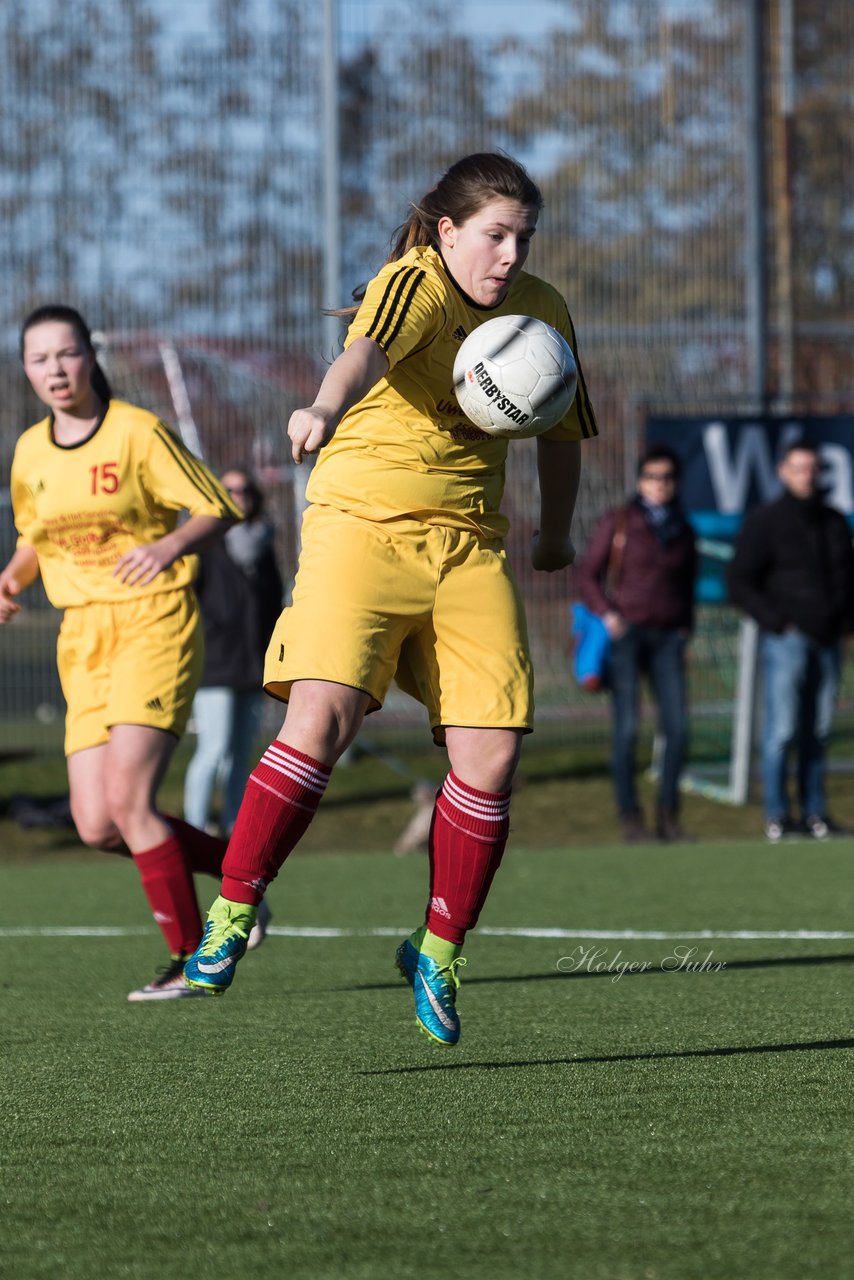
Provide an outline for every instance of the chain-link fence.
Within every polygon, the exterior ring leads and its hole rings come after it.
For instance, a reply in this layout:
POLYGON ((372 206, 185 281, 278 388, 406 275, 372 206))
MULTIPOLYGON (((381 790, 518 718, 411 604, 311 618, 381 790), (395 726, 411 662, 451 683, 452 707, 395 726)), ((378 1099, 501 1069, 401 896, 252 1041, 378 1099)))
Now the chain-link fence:
MULTIPOLYGON (((602 436, 589 445, 575 537, 583 547, 594 518, 627 490, 647 409, 705 412, 757 407, 751 378, 756 264, 750 257, 751 156, 763 155, 768 283, 769 394, 790 408, 851 409, 854 254, 854 111, 849 82, 854 16, 845 0, 769 0, 761 8, 766 89, 758 128, 751 136, 751 4, 726 0, 528 0, 521 19, 515 0, 409 3, 351 0, 308 6, 289 0, 89 0, 72 7, 55 0, 8 0, 0 12, 0 211, 5 233, 0 242, 0 553, 7 554, 13 535, 5 483, 16 437, 40 413, 21 377, 16 350, 18 324, 31 307, 55 299, 75 304, 105 337, 105 356, 116 389, 176 420, 188 413, 202 449, 215 466, 248 462, 260 472, 281 530, 283 556, 292 569, 301 480, 287 460, 282 433, 291 406, 306 400, 335 344, 322 308, 341 304, 383 261, 392 230, 450 161, 471 150, 504 148, 527 163, 547 198, 529 266, 564 290, 573 314, 602 436)), ((569 584, 526 569, 535 509, 533 445, 512 448, 506 504, 514 526, 510 544, 530 615, 543 729, 599 735, 604 726, 604 705, 573 692, 567 662, 569 584)), ((11 743, 58 744, 59 697, 51 658, 56 620, 33 592, 26 618, 0 631, 0 727, 11 743)), ((701 690, 706 659, 694 663, 697 710, 727 701, 701 690)), ((405 704, 395 703, 384 723, 406 722, 405 704)))

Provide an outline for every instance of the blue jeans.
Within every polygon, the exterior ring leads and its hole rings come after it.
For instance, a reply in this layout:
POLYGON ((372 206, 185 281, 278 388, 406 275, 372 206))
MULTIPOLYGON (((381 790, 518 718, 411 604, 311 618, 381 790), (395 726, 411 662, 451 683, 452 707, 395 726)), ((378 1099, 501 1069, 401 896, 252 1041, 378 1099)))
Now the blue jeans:
POLYGON ((665 745, 657 799, 659 807, 675 812, 678 808, 679 781, 687 752, 688 722, 685 658, 686 636, 680 630, 632 625, 622 637, 611 644, 609 675, 613 709, 612 771, 619 814, 623 818, 639 809, 635 781, 635 759, 640 710, 641 676, 647 674, 658 711, 659 727, 665 739, 665 745))
POLYGON ((762 633, 761 647, 764 687, 764 719, 762 745, 762 770, 765 814, 768 820, 780 820, 790 816, 787 780, 788 758, 793 746, 797 754, 798 797, 803 817, 824 815, 826 811, 825 782, 825 756, 840 679, 841 654, 839 643, 821 644, 793 628, 782 634, 762 633))
POLYGON ((197 690, 193 705, 193 715, 197 723, 198 740, 196 750, 187 768, 184 785, 184 816, 186 821, 203 830, 210 818, 214 789, 218 782, 222 788, 220 828, 229 834, 235 821, 251 766, 250 755, 254 741, 259 731, 265 695, 257 690, 242 691, 221 687, 210 687, 197 690))

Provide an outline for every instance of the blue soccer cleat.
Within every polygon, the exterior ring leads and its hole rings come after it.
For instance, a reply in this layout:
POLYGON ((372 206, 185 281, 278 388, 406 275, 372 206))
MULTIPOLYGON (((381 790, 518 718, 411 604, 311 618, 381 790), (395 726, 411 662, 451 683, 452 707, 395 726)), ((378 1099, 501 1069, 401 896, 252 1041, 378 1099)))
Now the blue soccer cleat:
POLYGON ((460 1037, 460 1020, 455 1005, 460 982, 457 970, 466 964, 464 957, 457 957, 447 966, 441 967, 430 957, 420 952, 412 980, 414 990, 416 1021, 420 1030, 436 1043, 448 1046, 456 1045, 460 1037))
POLYGON ((456 970, 466 964, 465 958, 457 957, 447 966, 441 966, 433 959, 418 950, 409 937, 400 944, 395 953, 396 967, 414 991, 417 1024, 420 1030, 435 1042, 449 1046, 457 1043, 460 1037, 460 1022, 455 1003, 460 981, 456 970))
POLYGON ((235 903, 218 896, 210 910, 202 939, 197 949, 185 962, 183 979, 192 987, 201 988, 213 994, 222 994, 232 983, 237 963, 246 952, 250 934, 256 921, 257 909, 247 904, 235 903))

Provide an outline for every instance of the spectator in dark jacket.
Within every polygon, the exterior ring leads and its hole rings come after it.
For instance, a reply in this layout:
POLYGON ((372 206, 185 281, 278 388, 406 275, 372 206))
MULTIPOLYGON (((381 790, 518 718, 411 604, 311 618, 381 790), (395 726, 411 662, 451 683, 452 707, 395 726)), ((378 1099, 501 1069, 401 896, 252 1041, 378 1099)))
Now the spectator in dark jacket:
POLYGON ((202 828, 209 824, 215 786, 221 783, 222 799, 219 826, 227 835, 233 826, 249 772, 251 750, 259 729, 263 705, 263 664, 265 651, 282 606, 283 585, 274 550, 274 527, 264 516, 262 491, 249 473, 232 468, 222 475, 223 485, 236 505, 244 512, 244 521, 230 529, 226 538, 202 552, 195 588, 200 604, 204 630, 205 658, 203 677, 193 705, 198 744, 185 776, 184 812, 187 821, 202 828))
POLYGON ((635 762, 642 674, 648 676, 665 742, 657 795, 656 834, 662 840, 687 839, 679 821, 679 783, 685 760, 688 735, 685 651, 693 626, 696 553, 694 533, 683 514, 678 499, 680 460, 665 446, 651 446, 639 462, 636 496, 627 504, 605 512, 595 531, 579 570, 579 594, 586 606, 602 617, 612 641, 609 662, 609 683, 613 712, 612 771, 624 840, 633 844, 651 839, 636 793, 635 762))
POLYGON ((780 498, 751 510, 742 524, 729 574, 730 598, 758 623, 764 684, 762 767, 766 837, 775 842, 799 829, 792 818, 788 792, 788 760, 792 747, 796 748, 801 830, 821 840, 838 830, 827 815, 825 788, 825 756, 840 679, 841 637, 846 626, 854 583, 854 556, 851 533, 844 515, 827 506, 819 489, 820 461, 815 447, 802 441, 788 446, 777 468, 785 491, 780 498))

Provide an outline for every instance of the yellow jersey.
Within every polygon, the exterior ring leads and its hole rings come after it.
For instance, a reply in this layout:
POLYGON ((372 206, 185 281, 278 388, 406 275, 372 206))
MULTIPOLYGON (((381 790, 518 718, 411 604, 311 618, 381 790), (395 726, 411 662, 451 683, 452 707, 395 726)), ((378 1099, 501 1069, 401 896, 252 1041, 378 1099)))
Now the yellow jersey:
POLYGON ((11 493, 19 545, 29 545, 36 553, 47 597, 59 609, 97 601, 116 603, 190 586, 196 571, 196 556, 182 556, 147 585, 130 585, 112 575, 119 557, 136 546, 155 541, 175 529, 179 512, 235 519, 242 518, 218 480, 153 413, 119 400, 111 400, 103 418, 83 442, 69 447, 55 442, 51 415, 28 429, 17 442, 11 470, 11 493))
POLYGON ((565 418, 543 438, 569 442, 594 437, 598 431, 578 356, 575 333, 565 301, 557 290, 536 276, 520 271, 502 304, 488 308, 473 303, 454 282, 437 250, 418 246, 398 260, 385 265, 367 287, 363 301, 348 330, 345 347, 361 336, 375 340, 389 360, 388 372, 361 401, 345 414, 332 440, 322 449, 307 487, 308 500, 374 520, 412 517, 426 523, 473 529, 488 538, 504 536, 509 523, 499 510, 504 488, 508 442, 482 432, 466 418, 453 392, 453 365, 461 343, 478 325, 498 315, 527 314, 548 322, 566 338, 578 363, 578 392, 565 418))

